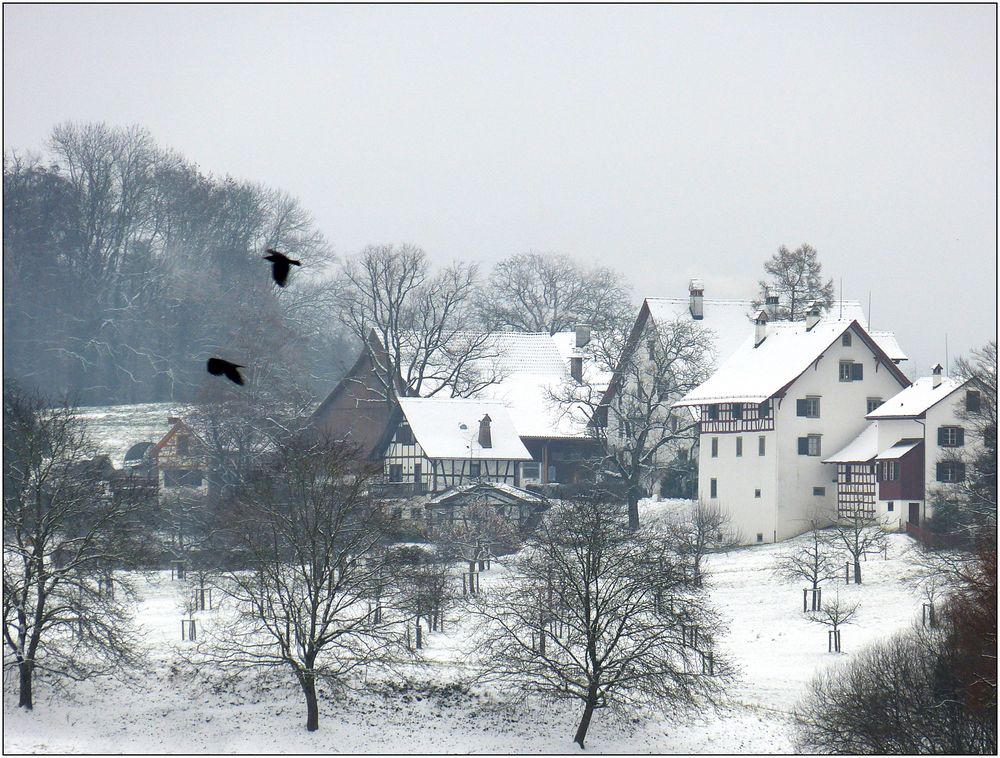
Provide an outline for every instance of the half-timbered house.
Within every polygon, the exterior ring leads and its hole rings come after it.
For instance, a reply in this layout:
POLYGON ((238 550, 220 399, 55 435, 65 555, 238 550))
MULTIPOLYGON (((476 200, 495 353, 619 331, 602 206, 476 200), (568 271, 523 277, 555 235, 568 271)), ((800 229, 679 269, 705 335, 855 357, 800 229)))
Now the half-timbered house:
POLYGON ((757 318, 753 335, 706 381, 676 404, 692 408, 699 425, 699 497, 727 511, 744 544, 778 541, 803 533, 814 518, 833 519, 838 505, 831 469, 823 464, 824 451, 839 451, 865 428, 870 397, 889 397, 910 384, 893 360, 857 320, 822 320, 820 308, 812 307, 805 322, 768 322, 765 313, 757 318))
MULTIPOLYGON (((601 369, 593 354, 584 349, 592 337, 588 327, 551 335, 547 333, 498 332, 490 335, 483 348, 484 373, 494 378, 476 391, 474 399, 501 403, 530 456, 517 470, 518 481, 524 484, 572 483, 593 477, 586 463, 595 453, 595 446, 585 420, 569 412, 555 399, 564 383, 585 381, 603 390, 611 373, 601 369)), ((371 459, 378 459, 395 450, 389 446, 403 417, 398 399, 410 400, 398 375, 386 378, 383 373, 390 360, 373 332, 369 344, 350 371, 312 415, 314 427, 332 438, 357 442, 371 459), (396 381, 396 398, 386 399, 385 381, 396 381)), ((421 393, 437 392, 435 397, 452 394, 433 380, 421 383, 421 393)), ((423 468, 420 479, 425 480, 432 472, 423 468)))
POLYGON ((917 379, 913 384, 885 400, 881 396, 867 398, 869 425, 849 444, 825 461, 837 465, 838 491, 838 510, 844 515, 850 515, 854 508, 861 508, 891 528, 921 527, 933 514, 928 501, 928 490, 933 487, 945 487, 964 480, 964 466, 948 454, 966 445, 966 433, 961 416, 962 409, 978 408, 979 395, 967 382, 943 376, 943 368, 938 364, 932 368, 932 376, 917 379))
POLYGON ((426 493, 439 493, 453 488, 482 481, 521 486, 521 465, 533 459, 518 435, 510 415, 502 402, 465 399, 401 398, 398 402, 400 413, 385 440, 385 450, 380 452, 384 462, 385 481, 380 493, 392 497, 404 497, 426 493))

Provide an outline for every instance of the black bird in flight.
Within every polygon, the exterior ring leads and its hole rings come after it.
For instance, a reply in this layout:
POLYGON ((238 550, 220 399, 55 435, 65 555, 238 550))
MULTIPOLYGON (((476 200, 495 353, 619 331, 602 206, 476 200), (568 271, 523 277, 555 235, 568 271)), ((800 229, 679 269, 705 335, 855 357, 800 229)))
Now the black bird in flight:
POLYGON ((302 266, 300 261, 291 259, 282 253, 273 249, 267 249, 268 255, 263 257, 272 263, 272 276, 274 280, 279 286, 284 287, 290 270, 290 265, 302 266))
POLYGON ((226 361, 222 359, 213 357, 208 360, 207 365, 208 372, 213 375, 223 375, 238 385, 243 385, 244 381, 238 369, 246 366, 244 366, 226 361))

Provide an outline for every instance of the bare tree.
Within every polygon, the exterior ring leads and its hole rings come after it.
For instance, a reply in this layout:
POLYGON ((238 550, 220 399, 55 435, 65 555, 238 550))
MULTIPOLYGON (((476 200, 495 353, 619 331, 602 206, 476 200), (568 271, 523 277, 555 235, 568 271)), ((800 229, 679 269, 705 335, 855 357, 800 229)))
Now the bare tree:
POLYGON ((629 287, 618 273, 606 267, 586 269, 568 256, 548 253, 526 253, 513 256, 497 263, 491 273, 479 305, 483 319, 491 329, 512 329, 516 331, 554 333, 574 328, 578 324, 589 324, 598 332, 604 332, 611 326, 630 319, 632 315, 629 287))
POLYGON ((705 575, 703 564, 704 557, 711 552, 733 547, 740 544, 742 540, 741 535, 732 527, 729 513, 718 505, 698 500, 679 518, 669 520, 666 529, 683 563, 690 568, 693 585, 697 587, 703 586, 705 575))
POLYGON ((712 643, 721 627, 701 593, 687 580, 667 536, 650 528, 636 533, 627 528, 622 507, 605 501, 564 501, 550 510, 532 539, 511 563, 509 579, 476 597, 474 607, 481 628, 474 641, 476 658, 490 679, 502 681, 524 693, 537 692, 550 697, 580 700, 584 709, 574 740, 583 749, 593 712, 598 708, 644 704, 659 707, 708 699, 718 691, 727 669, 723 661, 713 658, 712 643))
POLYGON ((880 553, 886 548, 886 536, 883 523, 875 514, 856 508, 853 512, 840 515, 833 525, 837 539, 850 556, 853 562, 854 583, 862 584, 861 560, 868 554, 880 553))
POLYGON ((137 661, 130 613, 133 588, 119 569, 133 565, 143 501, 127 491, 109 492, 92 460, 94 451, 72 406, 49 408, 41 398, 28 394, 4 379, 3 591, 5 664, 18 669, 20 707, 32 709, 35 673, 80 681, 95 674, 120 672, 137 661))
POLYGON ((824 284, 821 277, 821 265, 817 258, 817 251, 806 242, 793 251, 782 245, 774 256, 764 263, 764 269, 769 278, 759 282, 762 293, 762 299, 767 295, 779 296, 779 307, 776 316, 791 321, 801 320, 804 316, 809 303, 816 300, 826 308, 830 308, 833 302, 834 287, 832 278, 824 284))
POLYGON ((971 697, 961 664, 967 660, 955 643, 951 624, 941 628, 908 630, 869 645, 843 663, 825 670, 810 683, 807 696, 796 710, 798 751, 840 754, 995 754, 997 750, 997 727, 995 686, 992 695, 992 704, 971 697))
POLYGON ((366 348, 375 366, 387 402, 401 393, 396 383, 398 378, 404 396, 430 396, 440 393, 461 397, 471 396, 499 379, 495 363, 499 354, 488 333, 480 327, 474 307, 478 284, 478 271, 475 265, 456 263, 434 274, 424 251, 413 245, 367 247, 345 263, 339 285, 338 295, 341 304, 338 315, 343 323, 366 348), (370 338, 372 331, 385 352, 375 349, 370 338))
MULTIPOLYGON (((417 547, 399 547, 394 549, 386 559, 393 567, 399 586, 399 608, 408 612, 418 629, 423 618, 428 631, 443 630, 445 613, 454 607, 459 594, 456 590, 457 578, 452 571, 452 562, 436 550, 417 547)), ((416 638, 419 642, 421 632, 417 631, 416 638)))
POLYGON ((686 409, 674 408, 674 403, 707 379, 714 365, 710 333, 697 323, 679 320, 673 323, 649 326, 626 345, 611 386, 606 389, 588 382, 586 375, 581 383, 568 381, 552 392, 552 400, 577 421, 587 424, 600 452, 595 468, 609 481, 620 485, 627 499, 629 524, 635 530, 639 525, 638 502, 645 490, 652 488, 659 472, 666 467, 665 458, 680 447, 689 450, 699 436, 697 423, 686 409))
POLYGON ((814 615, 808 617, 810 621, 829 627, 832 638, 830 649, 834 652, 841 652, 841 646, 839 632, 841 626, 846 625, 852 622, 858 611, 860 604, 856 603, 851 604, 842 602, 838 594, 834 599, 823 604, 822 608, 816 610, 814 615))
POLYGON ((201 651, 208 659, 235 675, 254 669, 279 667, 293 673, 306 698, 307 730, 319 729, 319 710, 316 687, 318 679, 343 684, 347 674, 357 667, 388 659, 402 647, 402 616, 394 611, 388 577, 391 567, 384 559, 385 524, 377 507, 366 495, 374 470, 358 462, 353 452, 342 446, 302 441, 281 445, 272 456, 270 472, 245 489, 233 527, 234 541, 244 559, 244 567, 224 572, 220 583, 225 602, 232 605, 232 619, 208 637, 201 651), (372 601, 386 602, 377 615, 372 601))
POLYGON ((835 536, 832 531, 822 529, 818 520, 813 518, 810 523, 811 528, 806 536, 806 540, 796 551, 782 555, 775 566, 775 572, 779 577, 788 581, 806 580, 814 592, 813 596, 812 609, 817 611, 819 605, 815 592, 823 582, 839 577, 842 565, 834 542, 835 536))

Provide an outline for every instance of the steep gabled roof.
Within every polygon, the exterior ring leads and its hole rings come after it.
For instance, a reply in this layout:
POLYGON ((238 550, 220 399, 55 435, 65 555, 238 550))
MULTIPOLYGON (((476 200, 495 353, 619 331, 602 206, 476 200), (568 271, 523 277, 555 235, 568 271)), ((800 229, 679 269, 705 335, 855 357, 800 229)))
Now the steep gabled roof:
POLYGON ((531 460, 531 456, 525 447, 504 404, 500 402, 466 399, 400 398, 399 406, 417 441, 429 459, 470 459, 531 460), (479 445, 479 424, 485 415, 490 415, 491 447, 485 448, 479 445))
POLYGON ((899 369, 857 321, 819 321, 811 330, 802 322, 778 322, 768 325, 766 339, 757 346, 752 335, 710 378, 685 396, 677 405, 686 406, 724 402, 761 402, 782 393, 849 329, 861 338, 903 387, 910 383, 899 369))
POLYGON ((939 386, 933 388, 933 377, 923 377, 916 380, 913 384, 886 401, 865 417, 869 419, 891 419, 922 418, 929 409, 965 385, 968 382, 949 377, 943 378, 939 386))

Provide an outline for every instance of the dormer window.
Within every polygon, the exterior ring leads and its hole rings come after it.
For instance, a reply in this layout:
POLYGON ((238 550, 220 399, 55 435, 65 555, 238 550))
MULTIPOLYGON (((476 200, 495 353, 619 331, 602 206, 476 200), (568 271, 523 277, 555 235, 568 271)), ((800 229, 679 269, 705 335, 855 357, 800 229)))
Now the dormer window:
POLYGON ((766 400, 758 405, 758 416, 761 418, 766 418, 770 417, 771 411, 771 405, 770 400, 766 400))
POLYGON ((707 416, 709 420, 717 420, 719 416, 717 404, 711 404, 707 406, 707 416))
POLYGON ((734 403, 731 407, 731 418, 735 420, 741 420, 743 417, 743 403, 734 403))

